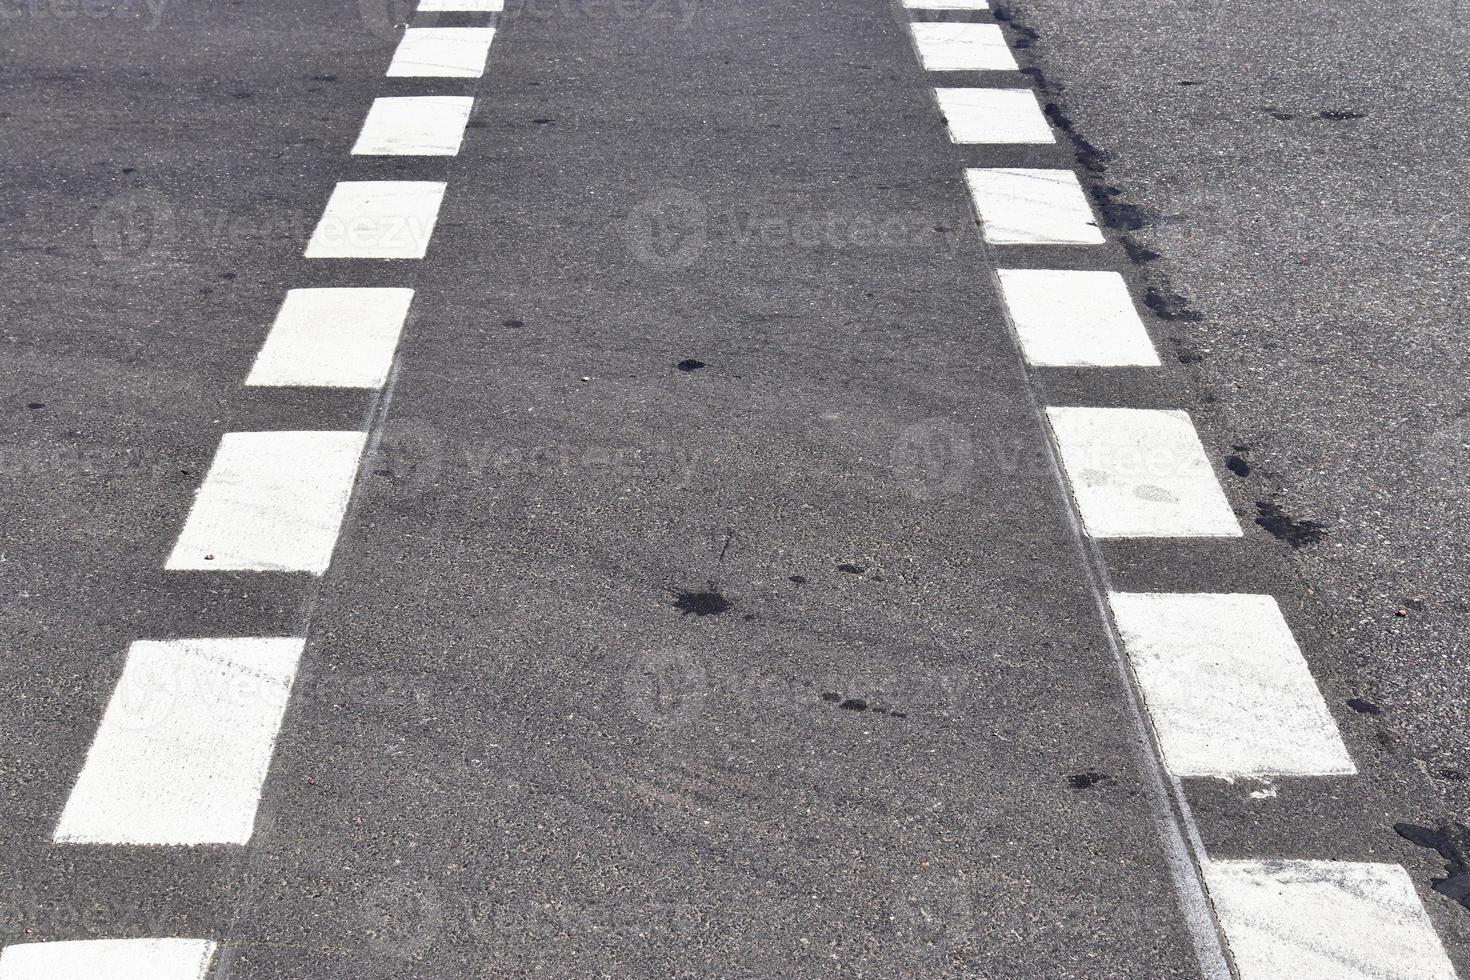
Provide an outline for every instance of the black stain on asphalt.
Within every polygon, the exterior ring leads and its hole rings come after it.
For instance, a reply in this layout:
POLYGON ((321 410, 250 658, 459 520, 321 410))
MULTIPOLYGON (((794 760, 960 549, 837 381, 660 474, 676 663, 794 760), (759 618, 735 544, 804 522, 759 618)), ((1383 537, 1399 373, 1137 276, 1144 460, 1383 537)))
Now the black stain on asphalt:
POLYGON ((1073 145, 1076 158, 1090 171, 1096 173, 1106 172, 1109 154, 1097 147, 1077 131, 1074 123, 1060 104, 1054 101, 1048 101, 1043 105, 1043 110, 1049 121, 1069 138, 1073 145))
POLYGON ((1195 80, 1179 80, 1176 84, 1180 86, 1195 86, 1203 84, 1203 82, 1195 80))
POLYGON ((1144 299, 1145 305, 1160 318, 1167 321, 1198 322, 1204 319, 1203 314, 1189 308, 1188 301, 1181 296, 1160 288, 1151 286, 1146 289, 1144 299))
POLYGON ((695 590, 681 590, 677 592, 674 607, 680 610, 683 615, 692 614, 701 617, 721 614, 732 608, 733 604, 718 592, 711 582, 706 588, 695 590))
POLYGON ((1393 829, 1404 839, 1418 846, 1435 850, 1445 863, 1446 877, 1434 879, 1430 883, 1433 890, 1452 899, 1464 907, 1470 910, 1470 860, 1466 859, 1470 851, 1470 828, 1455 821, 1440 820, 1437 827, 1432 828, 1405 822, 1394 823, 1393 829))
POLYGON ((835 567, 840 571, 849 574, 858 575, 862 575, 866 570, 865 566, 853 563, 840 563, 835 567))
POLYGON ((1098 785, 1113 785, 1114 781, 1108 774, 1090 770, 1085 772, 1069 775, 1068 782, 1073 789, 1080 790, 1090 789, 1098 785))
POLYGON ((707 366, 705 362, 692 358, 687 358, 677 363, 676 367, 679 371, 686 372, 692 372, 703 368, 707 366))
POLYGON ((1349 110, 1325 110, 1319 112, 1312 117, 1314 120, 1331 121, 1348 121, 1366 118, 1366 113, 1349 110))
POLYGON ((1009 24, 1016 35, 1013 46, 1018 49, 1028 49, 1041 38, 1040 33, 1033 29, 1015 21, 1013 14, 1005 6, 997 5, 994 9, 994 17, 997 22, 1009 24))
POLYGON ((1160 253, 1146 247, 1137 242, 1129 236, 1120 236, 1119 241, 1123 247, 1128 257, 1133 263, 1141 265, 1155 261, 1161 257, 1160 253))
POLYGON ((1274 106, 1260 106, 1261 111, 1280 121, 1290 121, 1298 118, 1296 114, 1281 110, 1274 106))
POLYGON ((1121 189, 1108 185, 1096 185, 1091 188, 1091 193, 1102 215, 1104 223, 1110 228, 1127 231, 1136 231, 1141 229, 1147 224, 1142 210, 1135 205, 1118 200, 1122 193, 1121 189))
POLYGON ((1176 358, 1179 364, 1190 365, 1203 363, 1204 359, 1204 355, 1194 350, 1181 342, 1177 340, 1172 340, 1177 349, 1176 358))
POLYGON ((1319 542, 1326 535, 1327 526, 1319 522, 1294 518, 1288 515, 1273 500, 1257 501, 1256 506, 1259 514, 1255 522, 1275 537, 1287 543, 1295 549, 1319 542))
POLYGON ((1236 475, 1243 478, 1249 476, 1252 471, 1251 467, 1245 459, 1238 455, 1230 455, 1225 458, 1226 468, 1236 475))
POLYGON ((907 713, 898 711, 875 704, 871 704, 863 698, 847 697, 835 692, 825 692, 820 696, 824 702, 836 705, 839 709, 856 712, 870 712, 884 715, 895 718, 902 719, 907 717, 907 713))
POLYGON ((512 329, 521 329, 525 327, 524 321, 516 318, 502 320, 502 326, 512 329))
POLYGON ((1358 713, 1373 716, 1380 716, 1384 714, 1384 709, 1379 705, 1366 699, 1357 697, 1353 697, 1346 700, 1346 705, 1358 713))
POLYGON ((537 125, 547 125, 552 124, 556 121, 551 118, 536 118, 531 121, 537 125))
POLYGON ((45 408, 45 403, 39 402, 31 402, 26 405, 27 409, 33 410, 37 410, 45 408))
POLYGON ((809 581, 806 577, 798 574, 789 576, 788 580, 793 583, 799 585, 805 584, 809 581))

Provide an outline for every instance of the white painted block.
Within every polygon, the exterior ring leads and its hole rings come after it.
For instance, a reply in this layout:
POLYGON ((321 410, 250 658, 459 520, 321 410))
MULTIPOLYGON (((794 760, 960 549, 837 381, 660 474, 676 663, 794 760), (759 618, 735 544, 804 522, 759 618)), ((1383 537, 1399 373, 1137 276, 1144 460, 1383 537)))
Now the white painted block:
POLYGON ((224 436, 178 541, 165 566, 171 570, 227 570, 324 572, 329 565, 367 434, 353 431, 230 432, 224 436))
POLYGON ((408 28, 399 43, 387 72, 387 77, 439 77, 478 78, 483 74, 495 32, 494 28, 464 27, 433 27, 429 28, 408 28))
POLYGON ((935 92, 939 107, 946 120, 952 141, 958 144, 1050 144, 1055 142, 1055 137, 1034 93, 1027 89, 937 88, 935 92))
POLYGON ((503 10, 503 0, 420 0, 417 11, 423 13, 454 12, 469 12, 473 13, 494 12, 499 12, 503 10))
POLYGON ((1267 595, 1207 594, 1112 593, 1110 603, 1170 773, 1183 777, 1317 776, 1354 774, 1356 769, 1275 599, 1267 595))
POLYGON ((903 6, 908 9, 931 10, 961 10, 984 11, 990 9, 987 0, 903 0, 903 6))
POLYGON ((443 182, 421 181, 343 181, 336 185, 305 252, 306 258, 363 258, 376 259, 423 258, 431 239, 446 186, 443 182))
POLYGON ((1242 980, 1455 980, 1456 974, 1404 868, 1391 864, 1283 860, 1279 861, 1211 861, 1203 864, 1207 887, 1242 980))
POLYGON ((1053 407, 1046 410, 1086 531, 1097 538, 1133 537, 1217 536, 1238 537, 1242 534, 1188 415, 1184 412, 1119 408, 1053 407))
POLYGON ((999 25, 930 21, 917 21, 910 24, 923 67, 931 71, 1004 70, 1018 70, 1017 66, 999 25))
POLYGON ((1091 271, 1001 269, 999 273, 1002 291, 1026 359, 1031 365, 1098 367, 1125 366, 1158 366, 1160 361, 1121 276, 1115 272, 1091 271))
POLYGON ((168 938, 142 938, 13 944, 0 951, 0 980, 204 980, 217 945, 209 940, 168 938))
POLYGON ((453 156, 459 152, 474 101, 472 97, 444 96, 378 97, 371 106, 359 136, 351 152, 355 155, 453 156))
POLYGON ((363 388, 378 388, 385 384, 414 290, 402 288, 316 288, 290 289, 245 383, 252 386, 306 386, 363 388))
POLYGON ((1097 225, 1076 175, 1068 169, 967 169, 966 176, 985 239, 992 244, 1100 244, 1106 240, 1097 225))
POLYGON ((144 845, 246 844, 250 838, 261 791, 304 642, 301 638, 229 638, 138 641, 131 645, 124 670, 57 827, 54 838, 60 842, 144 845))

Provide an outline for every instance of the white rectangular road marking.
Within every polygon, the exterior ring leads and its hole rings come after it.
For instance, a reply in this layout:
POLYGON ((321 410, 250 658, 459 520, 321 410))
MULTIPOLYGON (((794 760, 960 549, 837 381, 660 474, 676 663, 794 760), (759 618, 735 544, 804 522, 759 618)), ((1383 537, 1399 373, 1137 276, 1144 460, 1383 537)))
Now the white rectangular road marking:
POLYGON ((929 10, 963 10, 984 11, 990 9, 987 0, 903 0, 903 7, 908 9, 929 10))
POLYGON ((494 28, 448 27, 408 28, 399 43, 387 72, 387 77, 441 77, 478 78, 483 74, 495 32, 494 28))
POLYGON ((984 238, 992 244, 1099 244, 1106 241, 1095 220, 1076 176, 1070 169, 967 169, 966 177, 976 210, 981 220, 984 238))
POLYGON ((431 239, 446 186, 443 182, 419 181, 343 181, 336 185, 305 251, 306 258, 365 258, 376 259, 423 258, 431 239))
POLYGON ((254 386, 301 386, 379 388, 385 383, 413 294, 412 288, 353 288, 290 289, 245 383, 254 386))
POLYGON ((503 10, 503 0, 421 0, 417 8, 417 12, 425 13, 448 12, 499 12, 503 10))
POLYGON ((937 88, 935 92, 939 107, 946 120, 952 141, 958 144, 1049 144, 1055 142, 1055 137, 1033 92, 1027 89, 937 88))
POLYGON ((1399 865, 1321 861, 1206 861, 1203 868, 1208 890, 1242 980, 1455 980, 1456 974, 1407 874, 1399 865))
POLYGON ((470 97, 448 96, 377 97, 370 108, 359 136, 351 152, 355 155, 386 155, 453 156, 459 152, 474 100, 470 97))
POLYGON ((164 567, 171 570, 230 570, 323 572, 328 568, 367 434, 355 431, 228 432, 223 438, 178 541, 164 567))
POLYGON ((998 273, 1006 303, 1028 363, 1039 366, 1158 366, 1160 362, 1146 330, 1137 313, 1123 278, 1115 272, 1091 271, 1001 269, 998 273))
POLYGON ((1011 53, 1000 27, 994 24, 916 21, 910 24, 923 67, 930 71, 1017 70, 1018 66, 1011 53))
POLYGON ((1097 538, 1136 537, 1215 536, 1238 537, 1242 534, 1188 415, 1184 412, 1114 408, 1054 407, 1046 409, 1086 532, 1097 538))
POLYGON ((304 642, 301 638, 229 638, 137 641, 129 649, 126 665, 54 834, 59 842, 147 845, 246 844, 251 835, 261 790, 304 642))
POLYGON ((1170 772, 1180 777, 1212 777, 1348 775, 1357 771, 1276 601, 1267 595, 1209 594, 1112 593, 1110 603, 1170 772))
POLYGON ((29 943, 10 945, 0 952, 0 980, 204 980, 217 944, 207 940, 172 938, 141 938, 29 943))

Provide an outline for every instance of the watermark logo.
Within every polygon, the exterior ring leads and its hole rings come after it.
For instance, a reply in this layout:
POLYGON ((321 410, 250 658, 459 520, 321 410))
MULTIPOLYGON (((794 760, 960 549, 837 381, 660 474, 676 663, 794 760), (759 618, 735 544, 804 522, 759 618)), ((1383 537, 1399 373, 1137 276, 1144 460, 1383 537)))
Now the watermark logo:
POLYGON ((677 188, 658 192, 634 207, 623 225, 624 235, 636 258, 652 267, 669 269, 686 267, 694 262, 707 243, 707 210, 703 202, 693 194, 677 188))
POLYGON ((180 239, 180 225, 178 215, 171 201, 162 194, 147 190, 125 193, 111 199, 100 208, 93 222, 93 239, 104 258, 114 261, 134 259, 178 243, 180 239))
POLYGON ((946 419, 930 418, 905 427, 891 449, 890 462, 893 472, 913 496, 923 499, 960 493, 969 485, 973 477, 976 463, 973 441, 966 429, 946 419))

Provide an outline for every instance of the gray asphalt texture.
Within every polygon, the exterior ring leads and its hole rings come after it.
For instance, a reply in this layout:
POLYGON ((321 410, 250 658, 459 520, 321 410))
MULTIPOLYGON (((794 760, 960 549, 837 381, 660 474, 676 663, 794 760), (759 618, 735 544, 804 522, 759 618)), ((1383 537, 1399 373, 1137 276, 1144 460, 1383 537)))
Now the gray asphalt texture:
MULTIPOLYGON (((1465 910, 1429 889, 1445 861, 1394 833, 1396 820, 1433 828, 1465 811, 1464 587, 1465 355, 1452 340, 1465 260, 1448 125, 1465 33, 1457 18, 1385 48, 1367 8, 1322 34, 1325 14, 1303 5, 1179 11, 1041 2, 999 8, 1055 114, 1100 151, 1082 154, 1132 249, 999 251, 1000 260, 1117 267, 1158 297, 1149 328, 1173 363, 1162 372, 1021 372, 965 196, 961 170, 983 158, 950 145, 895 8, 872 2, 511 5, 481 81, 383 79, 405 7, 273 2, 253 5, 35 4, 0 22, 0 212, 9 260, 0 267, 3 590, 0 942, 185 934, 224 942, 212 977, 778 976, 1190 977, 1200 973, 1154 816, 1152 778, 1033 402, 1182 406, 1193 412, 1249 534, 1243 542, 1108 546, 1104 557, 1123 588, 1269 590, 1280 597, 1364 775, 1248 796, 1254 786, 1189 786, 1212 855, 1396 859, 1408 867, 1460 969, 1470 968, 1465 910), (53 846, 49 836, 133 639, 306 632, 310 640, 250 846, 183 849, 53 846), (369 426, 378 434, 327 576, 162 573, 162 565, 222 432, 369 426), (390 393, 252 390, 240 386, 286 288, 322 285, 414 286, 418 291, 390 393), (302 246, 338 179, 446 179, 440 226, 422 263, 304 262, 302 246), (463 152, 444 160, 350 158, 347 152, 374 95, 477 94, 463 152), (1252 523, 1261 501, 1323 529, 1296 548, 1252 523)), ((993 152, 992 163, 1068 165, 1066 146, 993 152)))

